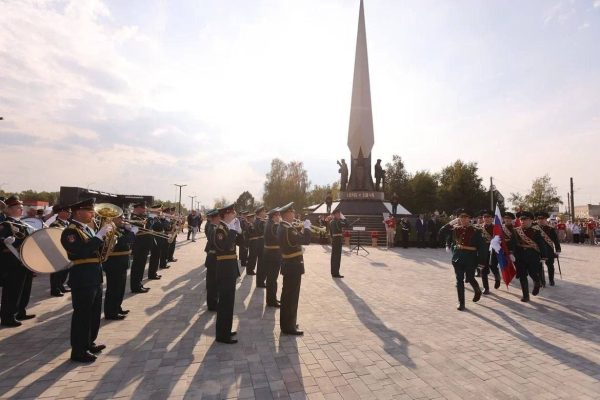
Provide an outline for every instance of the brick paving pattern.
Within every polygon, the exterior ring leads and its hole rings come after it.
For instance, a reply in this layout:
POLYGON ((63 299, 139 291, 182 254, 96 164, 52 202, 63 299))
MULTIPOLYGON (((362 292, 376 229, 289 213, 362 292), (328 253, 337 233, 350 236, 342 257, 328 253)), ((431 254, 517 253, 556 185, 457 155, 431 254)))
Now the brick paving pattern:
POLYGON ((476 304, 467 301, 467 313, 456 312, 456 296, 449 256, 443 250, 419 249, 370 250, 370 256, 343 253, 341 281, 329 277, 329 247, 318 245, 307 246, 305 260, 307 272, 303 278, 298 318, 304 337, 280 336, 277 309, 264 307, 264 289, 255 288, 253 278, 242 273, 236 295, 234 328, 238 331, 239 344, 229 345, 214 343, 215 314, 207 311, 205 301, 204 241, 187 242, 182 234, 172 269, 162 271, 163 280, 146 282, 151 292, 127 297, 123 306, 132 311, 125 321, 103 321, 98 342, 108 346, 94 364, 84 365, 69 362, 70 296, 50 299, 48 277, 36 277, 29 311, 38 315, 19 328, 0 329, 0 398, 68 398, 215 399, 600 399, 600 247, 565 245, 562 258, 563 279, 557 278, 557 287, 545 289, 528 304, 521 303, 519 286, 494 291, 476 304))

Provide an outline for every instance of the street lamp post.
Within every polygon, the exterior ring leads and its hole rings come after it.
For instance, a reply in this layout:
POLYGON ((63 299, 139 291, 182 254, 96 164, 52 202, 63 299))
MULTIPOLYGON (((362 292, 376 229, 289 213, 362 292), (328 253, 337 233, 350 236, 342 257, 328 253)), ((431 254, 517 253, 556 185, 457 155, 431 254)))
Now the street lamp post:
POLYGON ((198 196, 194 195, 196 196, 190 196, 188 195, 189 198, 191 198, 191 207, 190 212, 194 210, 194 199, 198 196))
POLYGON ((179 187, 179 193, 178 210, 178 214, 181 215, 181 195, 182 187, 188 186, 186 185, 188 184, 173 184, 178 187, 179 187))

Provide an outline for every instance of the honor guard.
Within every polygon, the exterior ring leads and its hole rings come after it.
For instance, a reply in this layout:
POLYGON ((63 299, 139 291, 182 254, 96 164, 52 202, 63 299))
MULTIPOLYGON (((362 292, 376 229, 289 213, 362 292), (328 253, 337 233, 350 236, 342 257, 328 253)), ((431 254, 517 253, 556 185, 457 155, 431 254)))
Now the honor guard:
POLYGON ((95 199, 91 198, 72 205, 71 209, 73 214, 70 225, 62 232, 61 243, 73 265, 69 273, 69 285, 73 291, 71 295, 73 310, 71 325, 71 359, 80 362, 92 362, 96 360, 96 355, 107 346, 94 344, 99 332, 102 304, 102 267, 99 254, 104 244, 104 236, 113 230, 112 224, 104 224, 96 234, 89 226, 93 221, 95 199))
MULTIPOLYGON (((547 219, 549 218, 549 214, 545 212, 538 212, 536 215, 538 225, 542 232, 542 237, 545 243, 547 257, 545 263, 547 267, 550 286, 555 286, 554 275, 555 270, 554 267, 554 261, 558 256, 561 251, 561 247, 557 232, 555 228, 549 225, 547 219)), ((545 274, 543 266, 543 263, 540 263, 540 280, 543 287, 545 287, 545 274)))
POLYGON ((338 208, 333 211, 333 218, 330 222, 330 232, 332 244, 331 261, 330 271, 333 278, 344 278, 340 273, 343 236, 343 228, 347 226, 346 222, 339 208, 338 208))
POLYGON ((470 283, 474 292, 473 303, 480 300, 482 292, 475 278, 475 270, 478 265, 484 265, 488 262, 485 258, 487 254, 486 249, 486 245, 481 235, 481 230, 476 228, 470 224, 470 220, 471 214, 464 209, 459 209, 454 213, 458 216, 457 220, 443 226, 440 231, 440 237, 445 237, 449 234, 451 235, 452 263, 456 279, 456 286, 459 303, 457 309, 461 311, 465 310, 465 300, 464 281, 470 283))
POLYGON ((254 224, 254 228, 256 232, 256 255, 257 259, 256 278, 256 287, 266 288, 266 270, 264 264, 263 256, 264 252, 264 233, 266 222, 266 211, 265 207, 260 207, 255 210, 256 218, 254 224))
POLYGON ((218 301, 217 274, 217 267, 216 250, 211 239, 213 234, 213 230, 220 224, 220 217, 217 209, 212 209, 206 212, 207 220, 205 227, 205 234, 208 240, 205 247, 206 257, 205 261, 206 271, 206 283, 207 307, 209 311, 217 311, 218 301))
POLYGON ((234 208, 234 204, 231 204, 219 209, 220 222, 217 226, 210 230, 210 238, 211 246, 215 249, 216 259, 216 276, 218 292, 218 299, 216 323, 216 341, 221 343, 232 344, 237 343, 237 340, 232 337, 237 333, 232 331, 233 315, 235 298, 236 282, 239 275, 236 247, 236 238, 241 232, 241 225, 234 208))
POLYGON ((278 240, 277 233, 280 221, 280 215, 278 207, 268 211, 268 220, 265 226, 264 237, 264 249, 263 260, 266 271, 266 304, 270 307, 280 307, 280 303, 277 299, 277 282, 282 262, 280 246, 278 240))
POLYGON ((154 222, 153 218, 147 217, 146 212, 146 205, 144 201, 133 205, 133 212, 130 219, 132 225, 143 229, 139 229, 136 235, 132 250, 133 256, 130 277, 130 289, 132 293, 147 293, 150 289, 143 286, 142 282, 146 263, 149 254, 154 243, 154 237, 150 231, 154 222))
POLYGON ((249 253, 247 261, 246 270, 246 274, 251 276, 256 275, 255 268, 256 270, 257 254, 257 242, 259 234, 255 228, 255 213, 251 213, 247 215, 248 227, 247 226, 248 247, 249 253))
POLYGON ((488 276, 491 270, 495 279, 494 288, 498 289, 501 283, 497 257, 496 253, 489 250, 490 243, 493 237, 493 230, 494 226, 493 221, 493 212, 490 210, 483 210, 479 213, 482 218, 482 224, 477 227, 481 230, 482 239, 483 238, 486 245, 486 251, 484 267, 482 268, 481 273, 482 284, 484 289, 482 294, 486 295, 490 293, 489 287, 488 276))
POLYGON ((33 274, 23 264, 19 255, 19 250, 24 240, 29 235, 28 226, 21 221, 21 216, 23 212, 23 204, 17 195, 6 198, 5 204, 5 219, 0 225, 0 272, 3 276, 3 285, 0 309, 0 325, 10 327, 18 327, 22 323, 18 321, 34 318, 35 315, 27 314, 26 309, 30 297, 33 274))
POLYGON ((150 251, 150 257, 148 267, 148 280, 159 280, 162 276, 158 274, 158 270, 160 262, 161 251, 164 251, 166 239, 164 236, 165 231, 164 226, 164 218, 160 215, 162 207, 160 203, 152 206, 153 212, 151 212, 150 216, 153 220, 151 227, 152 230, 158 234, 153 236, 153 242, 150 251))
POLYGON ((523 296, 520 300, 527 303, 530 299, 529 295, 528 274, 534 282, 534 287, 531 294, 535 296, 539 293, 541 284, 539 275, 540 263, 542 259, 546 258, 546 248, 540 230, 533 227, 533 214, 526 211, 517 214, 522 225, 514 229, 515 252, 517 275, 520 280, 523 296))
POLYGON ((117 240, 114 249, 109 253, 108 258, 103 264, 103 268, 106 275, 106 290, 104 302, 104 315, 106 320, 123 320, 130 310, 123 310, 122 305, 125 292, 127 274, 132 246, 135 240, 135 233, 139 230, 128 223, 124 223, 122 215, 112 220, 116 227, 116 233, 117 240))
MULTIPOLYGON (((70 292, 70 289, 68 289, 64 286, 68 276, 68 269, 67 269, 50 274, 50 292, 51 296, 62 297, 66 292, 70 292)), ((70 224, 69 219, 71 215, 71 210, 69 206, 63 205, 57 205, 53 207, 53 211, 57 216, 54 222, 50 223, 50 227, 62 228, 62 229, 66 228, 70 224)))
POLYGON ((293 224, 295 213, 293 202, 279 208, 282 220, 278 229, 278 239, 282 255, 282 261, 281 272, 283 276, 281 299, 280 326, 282 333, 293 335, 303 335, 303 331, 298 329, 297 320, 297 313, 301 282, 301 278, 305 271, 303 257, 303 253, 302 244, 306 245, 310 243, 311 233, 310 229, 311 225, 309 220, 304 221, 303 226, 303 232, 299 232, 293 224))
POLYGON ((248 220, 247 222, 248 211, 244 210, 240 212, 240 221, 242 229, 242 234, 238 237, 239 243, 239 255, 240 263, 242 267, 246 267, 248 260, 248 247, 249 243, 248 239, 249 227, 248 220))

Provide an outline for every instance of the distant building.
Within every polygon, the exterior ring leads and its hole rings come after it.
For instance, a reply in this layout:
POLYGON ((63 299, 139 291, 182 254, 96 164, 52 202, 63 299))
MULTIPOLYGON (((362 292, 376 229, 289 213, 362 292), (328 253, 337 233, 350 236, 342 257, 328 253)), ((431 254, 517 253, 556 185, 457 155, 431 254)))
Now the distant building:
POLYGON ((102 191, 77 187, 62 187, 61 185, 59 199, 60 204, 72 204, 92 197, 96 198, 96 203, 110 203, 118 206, 125 210, 132 204, 143 201, 149 206, 155 201, 153 196, 129 194, 115 194, 102 191))
POLYGON ((596 218, 596 219, 600 217, 600 205, 596 205, 588 204, 587 205, 577 206, 575 206, 575 218, 596 218))

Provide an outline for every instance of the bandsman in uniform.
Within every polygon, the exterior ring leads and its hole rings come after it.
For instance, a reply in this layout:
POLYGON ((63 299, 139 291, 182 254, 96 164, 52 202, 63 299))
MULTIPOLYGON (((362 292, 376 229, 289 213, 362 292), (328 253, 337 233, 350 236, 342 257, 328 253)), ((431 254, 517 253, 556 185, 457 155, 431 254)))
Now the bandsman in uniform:
POLYGON ((263 260, 267 274, 266 279, 266 303, 268 307, 280 307, 280 303, 277 299, 277 291, 278 287, 277 282, 281 266, 281 252, 277 234, 280 221, 280 215, 278 207, 268 211, 268 220, 265 226, 264 237, 265 244, 264 249, 263 260))
POLYGON ((143 286, 142 282, 146 263, 149 254, 154 243, 154 236, 148 230, 152 229, 152 226, 154 222, 153 218, 147 217, 146 212, 146 205, 144 201, 133 205, 133 212, 130 219, 132 225, 141 228, 148 229, 146 230, 139 230, 136 235, 132 250, 133 257, 132 262, 130 278, 130 289, 132 293, 147 293, 150 289, 143 286))
MULTIPOLYGON (((167 257, 166 262, 177 262, 177 258, 174 258, 174 254, 176 247, 177 239, 177 235, 180 231, 180 222, 176 219, 171 219, 172 228, 171 226, 171 232, 178 232, 174 236, 173 240, 169 244, 168 253, 167 257)), ((173 216, 175 212, 175 207, 171 207, 168 212, 173 216)), ((200 221, 200 225, 199 223, 198 229, 199 231, 202 221, 201 215, 199 215, 200 221)), ((165 268, 169 268, 168 264, 165 268)))
POLYGON ((20 221, 23 211, 23 205, 18 196, 14 195, 7 198, 5 202, 5 219, 0 225, 0 272, 3 276, 3 286, 0 307, 0 325, 8 327, 17 327, 21 325, 20 321, 34 318, 35 315, 25 313, 30 297, 33 275, 22 263, 18 252, 24 240, 29 234, 28 228, 20 221))
POLYGON ((533 227, 533 214, 526 211, 517 214, 522 225, 514 229, 515 252, 517 275, 520 280, 523 296, 520 300, 527 303, 530 299, 529 295, 528 274, 534 282, 534 287, 531 294, 535 296, 539 293, 541 284, 539 274, 540 264, 541 260, 546 258, 546 248, 540 230, 533 227))
POLYGON ((340 273, 341 259, 343 239, 343 228, 347 226, 346 222, 339 208, 338 208, 333 211, 333 218, 330 222, 330 231, 332 247, 330 264, 330 270, 332 278, 344 278, 340 273))
POLYGON ((89 226, 93 219, 95 198, 91 198, 72 205, 71 208, 73 213, 70 225, 62 232, 61 242, 73 264, 69 274, 69 285, 72 290, 71 296, 73 308, 73 314, 71 324, 71 359, 80 362, 93 362, 97 359, 95 355, 107 347, 94 343, 99 333, 102 304, 102 266, 99 256, 105 235, 113 230, 112 224, 106 224, 95 233, 89 226))
MULTIPOLYGON (((165 243, 167 239, 161 236, 155 235, 153 237, 153 242, 150 251, 150 257, 148 267, 148 280, 159 280, 162 276, 158 274, 161 253, 166 247, 165 243)), ((162 204, 156 204, 151 207, 156 212, 149 215, 153 218, 153 222, 150 228, 155 232, 163 235, 165 234, 164 223, 164 219, 161 215, 162 204)))
POLYGON ((283 276, 283 280, 281 298, 280 327, 283 334, 296 335, 303 335, 303 331, 299 330, 297 323, 297 313, 301 282, 301 278, 305 271, 304 266, 302 246, 310 243, 311 233, 310 229, 311 225, 309 220, 304 221, 303 226, 303 232, 299 232, 293 225, 295 214, 293 202, 279 208, 282 220, 278 229, 278 239, 282 255, 282 261, 281 272, 283 276))
POLYGON ((481 234, 486 246, 486 251, 484 267, 481 270, 481 276, 483 288, 483 294, 486 295, 490 293, 488 277, 491 269, 495 279, 494 288, 498 289, 501 284, 500 274, 498 266, 498 261, 496 253, 490 250, 489 247, 492 239, 494 235, 493 230, 494 226, 493 221, 493 212, 490 210, 483 210, 479 213, 482 219, 482 223, 477 227, 481 229, 481 234))
POLYGON ((234 204, 231 204, 219 209, 220 224, 210 230, 210 242, 216 253, 216 276, 218 292, 218 299, 216 323, 216 341, 221 343, 232 344, 237 343, 237 340, 232 337, 238 333, 232 331, 234 305, 235 299, 236 282, 239 275, 236 247, 236 238, 241 232, 241 225, 234 208, 234 204))
POLYGON ((481 299, 482 292, 475 278, 475 270, 478 265, 483 265, 488 262, 485 258, 487 254, 486 249, 486 245, 481 235, 481 230, 474 227, 470 222, 471 214, 464 209, 459 209, 454 213, 458 216, 457 221, 453 221, 445 225, 441 228, 439 237, 444 237, 451 236, 452 262, 456 279, 456 286, 459 303, 457 308, 460 312, 465 310, 465 294, 464 281, 470 283, 474 292, 473 302, 477 302, 481 299))
POLYGON ((242 267, 246 267, 248 262, 248 247, 249 243, 248 238, 249 225, 247 220, 248 212, 249 211, 243 210, 240 213, 240 221, 242 229, 242 234, 238 237, 239 245, 239 254, 240 264, 242 267))
MULTIPOLYGON (((555 228, 549 225, 547 220, 550 215, 546 212, 538 212, 536 215, 538 226, 542 232, 542 237, 545 243, 547 257, 545 263, 548 270, 548 278, 550 286, 555 286, 554 275, 555 270, 554 267, 554 261, 558 256, 561 251, 561 247, 557 232, 555 228)), ((540 263, 540 279, 542 287, 546 285, 543 263, 540 263)))
MULTIPOLYGON (((67 269, 50 274, 50 292, 51 296, 62 297, 66 292, 70 292, 70 289, 68 289, 64 286, 68 276, 68 269, 67 269)), ((55 227, 63 229, 68 227, 70 223, 69 220, 71 213, 70 207, 65 205, 57 205, 53 207, 53 212, 58 215, 55 220, 50 225, 50 227, 55 227)))
POLYGON ((250 213, 246 216, 248 224, 247 230, 248 244, 249 255, 248 256, 246 268, 246 274, 251 276, 256 275, 255 268, 256 270, 257 254, 257 242, 259 234, 255 229, 255 213, 250 213))
POLYGON ((256 232, 256 255, 257 259, 256 278, 256 287, 266 288, 266 279, 267 273, 264 264, 263 256, 264 252, 264 234, 266 222, 266 208, 261 206, 255 210, 256 218, 254 224, 254 228, 256 232))
POLYGON ((207 238, 207 242, 205 247, 206 257, 205 261, 206 271, 206 283, 207 307, 209 311, 217 311, 218 303, 217 272, 217 267, 216 250, 213 243, 210 239, 213 234, 213 230, 217 228, 220 223, 220 217, 217 209, 212 209, 206 212, 207 220, 205 227, 205 234, 207 238))
MULTIPOLYGON (((166 263, 169 257, 170 247, 171 244, 168 239, 164 238, 158 238, 157 236, 156 240, 159 245, 159 269, 167 269, 171 267, 166 263)), ((159 218, 162 225, 164 235, 170 235, 175 227, 174 225, 175 223, 168 214, 171 210, 171 208, 163 208, 163 215, 159 218)))
POLYGON ((124 298, 127 275, 132 246, 135 240, 135 233, 139 230, 128 223, 124 223, 122 216, 112 219, 117 229, 116 233, 117 240, 114 249, 109 253, 108 258, 103 264, 103 268, 106 275, 106 290, 104 302, 104 315, 106 320, 123 320, 130 311, 122 309, 122 303, 124 298))

